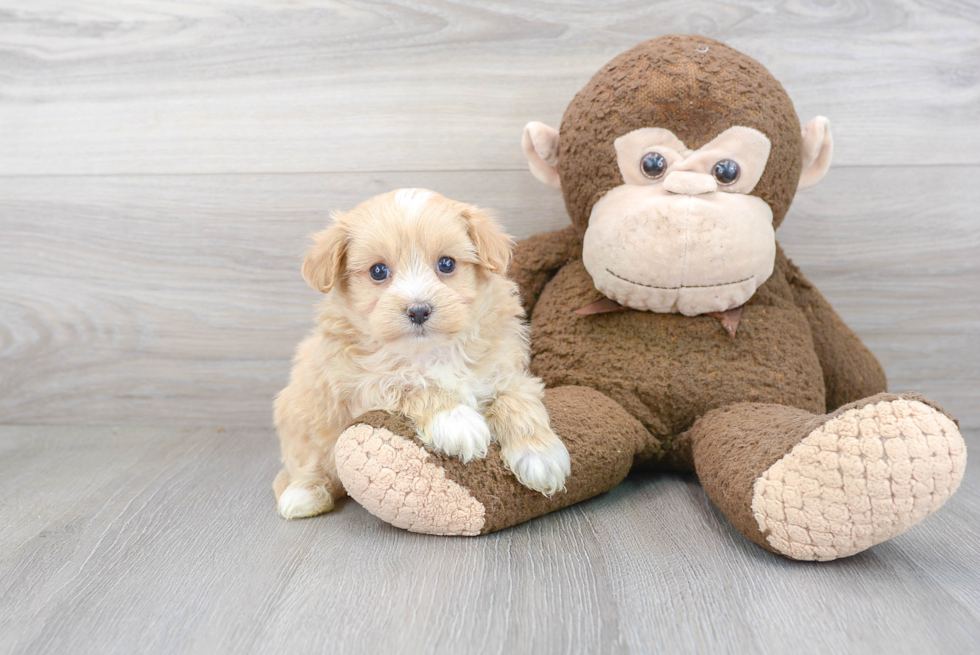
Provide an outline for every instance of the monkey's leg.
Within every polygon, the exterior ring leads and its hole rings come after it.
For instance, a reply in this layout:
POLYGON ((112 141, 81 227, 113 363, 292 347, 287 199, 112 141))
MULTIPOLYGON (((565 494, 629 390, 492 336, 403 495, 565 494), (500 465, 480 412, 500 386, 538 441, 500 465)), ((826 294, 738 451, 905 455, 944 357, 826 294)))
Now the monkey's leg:
POLYGON ((844 406, 827 415, 816 416, 792 407, 745 402, 707 412, 689 431, 697 473, 709 497, 745 536, 768 550, 799 560, 830 560, 852 555, 900 534, 938 509, 958 487, 965 470, 966 449, 956 424, 947 413, 917 394, 880 394, 844 406))
POLYGON ((370 512, 392 525, 415 532, 446 535, 478 535, 505 528, 565 507, 603 493, 621 482, 632 467, 635 454, 650 450, 651 434, 619 405, 593 389, 582 387, 564 387, 546 390, 544 402, 548 410, 552 428, 563 441, 571 456, 571 475, 566 478, 566 488, 549 497, 521 485, 501 461, 499 445, 493 442, 486 458, 463 464, 457 459, 432 451, 415 438, 415 429, 407 419, 383 412, 371 412, 362 416, 341 435, 336 447, 336 464, 341 479, 350 496, 370 512))

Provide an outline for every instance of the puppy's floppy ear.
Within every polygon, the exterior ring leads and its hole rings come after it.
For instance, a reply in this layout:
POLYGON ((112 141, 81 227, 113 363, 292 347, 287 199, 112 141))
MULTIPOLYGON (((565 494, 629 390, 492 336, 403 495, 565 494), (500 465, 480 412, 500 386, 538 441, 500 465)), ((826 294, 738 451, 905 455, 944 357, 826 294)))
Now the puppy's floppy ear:
POLYGON ((311 287, 323 293, 328 293, 339 281, 344 272, 348 235, 347 231, 344 226, 336 222, 336 217, 334 225, 312 236, 314 243, 307 253, 302 266, 302 275, 311 287))
POLYGON ((487 212, 474 206, 464 206, 461 215, 467 225, 468 234, 475 247, 477 256, 480 264, 492 272, 500 274, 505 274, 511 258, 513 243, 513 238, 502 231, 493 216, 487 212))

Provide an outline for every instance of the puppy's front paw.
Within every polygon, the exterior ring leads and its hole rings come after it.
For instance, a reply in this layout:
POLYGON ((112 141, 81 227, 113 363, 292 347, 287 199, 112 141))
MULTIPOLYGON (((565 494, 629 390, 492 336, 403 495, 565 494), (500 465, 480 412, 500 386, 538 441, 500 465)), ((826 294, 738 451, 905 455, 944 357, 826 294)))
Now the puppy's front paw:
POLYGON ((524 486, 550 496, 565 489, 565 478, 570 474, 570 457, 565 445, 553 434, 552 437, 539 446, 526 445, 518 448, 508 449, 501 453, 505 464, 524 486))
POLYGON ((473 459, 481 459, 486 456, 491 438, 491 433, 484 417, 476 411, 468 407, 461 405, 451 410, 441 412, 435 416, 431 423, 430 428, 433 446, 449 455, 455 456, 465 463, 473 459))
POLYGON ((331 511, 334 507, 334 500, 329 490, 324 486, 306 486, 295 484, 291 484, 283 491, 278 500, 278 509, 280 516, 286 519, 294 519, 311 517, 331 511))

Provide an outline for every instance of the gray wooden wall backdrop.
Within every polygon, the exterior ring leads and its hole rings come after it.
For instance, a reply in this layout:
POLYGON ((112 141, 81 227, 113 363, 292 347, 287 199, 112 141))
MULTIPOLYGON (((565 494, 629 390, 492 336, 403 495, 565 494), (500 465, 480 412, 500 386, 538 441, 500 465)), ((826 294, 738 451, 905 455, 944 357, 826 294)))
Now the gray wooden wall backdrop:
POLYGON ((836 165, 823 184, 799 197, 779 235, 784 246, 882 359, 895 389, 919 389, 947 405, 967 426, 980 427, 980 3, 969 0, 678 1, 567 3, 527 0, 443 2, 322 0, 202 2, 0 1, 0 423, 133 423, 269 425, 271 397, 286 380, 291 350, 310 324, 315 295, 298 275, 305 235, 325 224, 329 212, 398 186, 422 186, 494 208, 518 237, 566 224, 560 195, 537 184, 526 170, 519 147, 521 128, 530 119, 557 125, 566 103, 602 63, 643 39, 671 32, 697 32, 724 40, 762 61, 786 85, 803 121, 818 113, 831 117, 837 144, 836 165))

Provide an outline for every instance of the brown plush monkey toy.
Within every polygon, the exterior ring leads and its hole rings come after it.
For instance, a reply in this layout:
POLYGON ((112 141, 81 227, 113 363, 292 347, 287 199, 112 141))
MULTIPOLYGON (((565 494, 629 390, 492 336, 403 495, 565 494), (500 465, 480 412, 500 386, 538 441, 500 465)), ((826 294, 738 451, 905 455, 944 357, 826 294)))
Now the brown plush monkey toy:
POLYGON ((649 465, 697 473, 707 493, 741 533, 764 548, 798 560, 828 560, 852 555, 902 532, 939 508, 956 489, 964 473, 966 451, 954 418, 918 394, 889 394, 880 364, 774 241, 797 188, 817 183, 828 168, 833 146, 827 120, 819 116, 802 128, 786 91, 760 63, 714 40, 693 36, 668 36, 645 42, 607 63, 577 95, 563 116, 560 132, 536 122, 526 127, 522 144, 534 176, 563 192, 572 225, 560 231, 536 235, 518 244, 510 274, 519 283, 532 328, 532 371, 548 385, 545 401, 555 431, 567 445, 573 466, 564 491, 549 498, 521 486, 502 464, 497 447, 485 459, 466 465, 421 446, 408 420, 376 411, 361 417, 342 436, 336 451, 338 471, 350 496, 386 522, 421 533, 474 535, 502 529, 600 494, 618 484, 634 466, 649 465))

